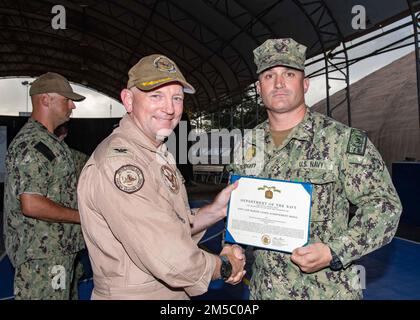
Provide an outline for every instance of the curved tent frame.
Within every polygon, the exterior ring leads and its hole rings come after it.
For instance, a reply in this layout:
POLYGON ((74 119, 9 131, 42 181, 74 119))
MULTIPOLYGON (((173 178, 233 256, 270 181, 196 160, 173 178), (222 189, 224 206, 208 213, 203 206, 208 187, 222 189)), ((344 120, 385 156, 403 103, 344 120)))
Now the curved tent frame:
MULTIPOLYGON (((213 119, 220 124, 220 113, 226 110, 232 118, 236 106, 245 100, 258 101, 254 83, 256 79, 252 50, 268 38, 291 37, 308 47, 307 57, 311 58, 321 55, 324 66, 307 76, 312 77, 324 75, 327 98, 327 114, 333 117, 333 111, 342 105, 348 110, 348 124, 351 124, 351 113, 349 88, 349 66, 356 61, 349 61, 346 44, 350 41, 411 14, 414 28, 414 43, 416 47, 417 69, 420 75, 418 48, 419 14, 420 0, 261 0, 257 1, 247 0, 118 0, 96 1, 92 0, 60 1, 66 12, 66 28, 55 30, 50 23, 56 14, 51 12, 57 1, 41 0, 27 1, 5 0, 0 2, 0 77, 23 76, 35 77, 47 71, 60 72, 72 81, 92 88, 118 100, 120 90, 125 86, 127 79, 127 70, 143 56, 158 52, 169 56, 179 65, 187 79, 198 89, 194 96, 187 95, 186 106, 195 117, 213 114, 213 119), (330 106, 329 93, 331 81, 342 81, 347 91, 345 100, 334 106, 330 106), (367 12, 366 30, 356 30, 352 28, 352 7, 362 5, 367 12)), ((258 106, 255 110, 255 122, 259 122, 260 112, 258 106)), ((240 127, 251 125, 242 120, 240 127)))

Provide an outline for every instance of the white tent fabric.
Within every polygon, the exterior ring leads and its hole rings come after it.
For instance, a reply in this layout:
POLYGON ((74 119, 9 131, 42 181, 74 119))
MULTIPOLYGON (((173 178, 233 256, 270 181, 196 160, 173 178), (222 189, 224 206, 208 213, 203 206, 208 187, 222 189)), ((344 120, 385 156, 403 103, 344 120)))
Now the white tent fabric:
MULTIPOLYGON (((352 126, 366 131, 369 137, 381 153, 389 169, 391 169, 392 162, 403 161, 407 158, 414 158, 420 161, 420 140, 419 113, 417 99, 417 87, 415 61, 415 56, 413 52, 380 69, 355 83, 350 86, 352 126)), ((343 123, 347 123, 347 111, 344 104, 333 111, 332 117, 343 123)), ((344 98, 345 90, 338 92, 331 97, 331 106, 335 105, 344 98)), ((313 106, 313 110, 326 114, 326 104, 325 100, 313 106)))

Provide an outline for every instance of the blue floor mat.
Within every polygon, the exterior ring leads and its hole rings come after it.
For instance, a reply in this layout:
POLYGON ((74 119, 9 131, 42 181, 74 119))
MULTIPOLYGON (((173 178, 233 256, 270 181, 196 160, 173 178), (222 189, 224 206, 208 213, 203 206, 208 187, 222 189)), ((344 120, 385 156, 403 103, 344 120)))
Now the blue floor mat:
MULTIPOLYGON (((419 270, 420 260, 420 243, 417 243, 398 238, 395 238, 390 244, 368 255, 357 261, 356 264, 364 266, 366 273, 366 288, 364 291, 364 298, 367 300, 403 300, 407 299, 412 300, 420 300, 420 274, 419 270)), ((200 296, 192 298, 195 300, 247 300, 249 295, 248 286, 244 283, 234 286, 225 284, 219 280, 211 283, 208 292, 200 296)), ((6 299, 12 297, 13 293, 13 269, 6 255, 0 262, 0 299, 6 299)), ((79 297, 83 300, 89 299, 93 286, 92 280, 88 279, 79 283, 79 297)), ((209 230, 205 237, 217 235, 223 227, 223 223, 209 230)), ((213 239, 213 244, 211 240, 205 242, 208 247, 217 248, 220 239, 217 237, 213 239)))
POLYGON ((13 297, 13 286, 14 270, 6 254, 0 260, 0 300, 7 299, 12 299, 13 297))
POLYGON ((366 270, 366 290, 364 290, 364 299, 368 300, 389 299, 394 300, 411 299, 416 300, 420 299, 420 243, 410 241, 398 238, 394 238, 390 244, 360 259, 357 263, 364 266, 366 270))

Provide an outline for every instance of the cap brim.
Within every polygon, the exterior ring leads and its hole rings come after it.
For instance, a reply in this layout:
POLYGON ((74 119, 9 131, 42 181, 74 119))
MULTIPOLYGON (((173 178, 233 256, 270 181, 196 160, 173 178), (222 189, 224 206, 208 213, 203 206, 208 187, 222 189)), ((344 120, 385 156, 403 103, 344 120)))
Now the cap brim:
POLYGON ((73 101, 80 102, 78 101, 83 101, 86 97, 73 92, 74 93, 70 93, 66 92, 67 93, 58 93, 60 94, 67 98, 71 99, 73 101))
POLYGON ((188 83, 186 82, 180 82, 183 84, 184 92, 190 94, 194 94, 196 91, 194 87, 188 83))
POLYGON ((194 87, 192 85, 185 81, 178 79, 167 79, 169 80, 159 82, 155 84, 146 86, 142 85, 142 83, 137 83, 135 86, 141 90, 144 91, 150 91, 167 84, 170 83, 180 83, 183 87, 183 91, 186 93, 190 94, 194 94, 196 91, 194 87))
POLYGON ((277 66, 281 66, 291 68, 300 71, 304 72, 304 68, 301 67, 295 64, 294 64, 279 62, 263 66, 255 72, 258 74, 259 74, 266 70, 277 66))

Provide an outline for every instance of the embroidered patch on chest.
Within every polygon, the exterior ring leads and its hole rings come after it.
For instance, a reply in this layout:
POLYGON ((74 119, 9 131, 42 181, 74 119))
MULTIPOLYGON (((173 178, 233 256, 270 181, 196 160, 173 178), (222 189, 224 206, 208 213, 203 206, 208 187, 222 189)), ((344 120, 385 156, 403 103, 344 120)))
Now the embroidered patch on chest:
POLYGON ((254 146, 252 146, 248 148, 245 153, 244 157, 246 161, 250 161, 255 157, 256 153, 256 147, 254 146))
POLYGON ((162 179, 167 187, 168 187, 170 191, 176 194, 179 192, 179 185, 178 180, 175 173, 174 172, 169 166, 165 165, 164 164, 161 168, 161 175, 162 179))
POLYGON ((144 176, 142 170, 136 166, 132 165, 124 165, 115 172, 114 178, 114 182, 117 187, 122 191, 128 193, 133 193, 141 189, 144 183, 144 176))

